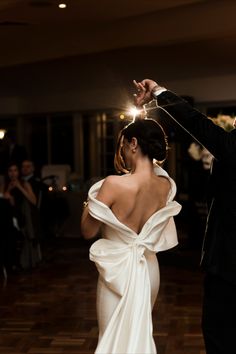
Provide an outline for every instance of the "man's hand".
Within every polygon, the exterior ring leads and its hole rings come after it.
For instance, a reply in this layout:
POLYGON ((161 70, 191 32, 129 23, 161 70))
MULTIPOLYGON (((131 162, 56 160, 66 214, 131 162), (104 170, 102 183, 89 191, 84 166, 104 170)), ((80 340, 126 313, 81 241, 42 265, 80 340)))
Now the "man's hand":
POLYGON ((144 105, 150 102, 153 98, 152 94, 160 89, 162 89, 162 87, 160 86, 154 81, 150 79, 145 79, 140 82, 136 82, 135 79, 133 82, 137 90, 137 94, 135 94, 135 105, 139 108, 140 108, 144 105))
POLYGON ((135 93, 134 96, 135 104, 137 108, 143 108, 143 104, 144 105, 151 101, 152 97, 150 92, 146 90, 145 86, 140 82, 136 82, 136 80, 133 80, 134 85, 137 91, 136 95, 135 93))
POLYGON ((161 87, 157 84, 158 83, 150 79, 145 79, 141 81, 140 84, 145 87, 145 88, 147 91, 148 92, 151 94, 155 87, 156 88, 161 87))

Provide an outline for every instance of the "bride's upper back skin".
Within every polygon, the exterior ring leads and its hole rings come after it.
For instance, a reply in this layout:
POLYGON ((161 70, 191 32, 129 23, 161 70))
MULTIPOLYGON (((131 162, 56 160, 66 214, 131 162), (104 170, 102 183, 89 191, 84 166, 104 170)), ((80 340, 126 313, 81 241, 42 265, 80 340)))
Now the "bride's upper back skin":
POLYGON ((109 176, 104 180, 103 184, 98 193, 96 199, 104 203, 110 208, 117 219, 136 233, 140 233, 144 225, 151 216, 166 205, 169 193, 171 188, 170 182, 165 176, 157 176, 154 171, 153 159, 162 161, 166 158, 167 144, 167 140, 164 131, 158 123, 150 119, 143 120, 132 123, 121 131, 118 141, 115 159, 116 169, 120 172, 126 172, 127 174, 120 176, 109 176))
POLYGON ((167 178, 140 172, 137 172, 126 177, 126 178, 119 176, 108 176, 98 194, 97 199, 101 201, 109 207, 110 207, 113 213, 119 221, 127 226, 132 230, 138 234, 140 233, 144 225, 151 216, 166 205, 167 199, 171 188, 169 180, 167 178))

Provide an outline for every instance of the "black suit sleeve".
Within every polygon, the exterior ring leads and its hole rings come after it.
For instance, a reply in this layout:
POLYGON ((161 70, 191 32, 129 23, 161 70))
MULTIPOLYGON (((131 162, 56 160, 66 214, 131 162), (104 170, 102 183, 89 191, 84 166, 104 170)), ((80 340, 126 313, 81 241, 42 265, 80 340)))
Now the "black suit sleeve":
POLYGON ((213 123, 209 118, 197 110, 192 107, 188 102, 176 95, 170 91, 163 91, 157 98, 157 104, 170 114, 176 123, 177 123, 194 138, 200 143, 204 146, 213 154, 216 159, 226 158, 233 153, 236 152, 236 135, 231 133, 227 132, 222 128, 213 123))

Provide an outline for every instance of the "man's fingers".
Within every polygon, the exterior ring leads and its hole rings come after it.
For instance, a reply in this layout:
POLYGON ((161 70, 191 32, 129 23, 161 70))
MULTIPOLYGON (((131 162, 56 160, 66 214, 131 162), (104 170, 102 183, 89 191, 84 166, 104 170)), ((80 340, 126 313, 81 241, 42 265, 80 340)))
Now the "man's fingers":
POLYGON ((133 82, 136 88, 138 89, 139 87, 139 85, 136 80, 133 80, 133 82))
POLYGON ((143 83, 139 83, 139 85, 140 89, 144 92, 146 92, 146 89, 144 85, 141 84, 143 83))
POLYGON ((138 82, 135 80, 133 80, 133 82, 138 92, 143 91, 145 92, 146 90, 145 86, 140 82, 138 82))

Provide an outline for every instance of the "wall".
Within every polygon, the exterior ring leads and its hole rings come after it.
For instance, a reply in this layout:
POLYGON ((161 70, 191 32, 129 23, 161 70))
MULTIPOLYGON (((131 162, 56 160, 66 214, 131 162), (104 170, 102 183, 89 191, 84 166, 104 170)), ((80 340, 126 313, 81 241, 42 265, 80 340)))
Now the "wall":
POLYGON ((139 80, 148 77, 159 81, 159 83, 182 95, 192 96, 196 103, 213 102, 221 102, 225 104, 236 101, 236 92, 235 88, 236 76, 236 70, 233 65, 219 61, 219 65, 202 65, 197 55, 199 49, 196 45, 196 53, 192 52, 191 57, 187 56, 188 50, 188 44, 174 50, 176 54, 174 61, 171 55, 174 46, 167 46, 162 48, 159 54, 154 49, 150 48, 117 51, 79 57, 72 57, 61 60, 4 68, 0 69, 1 84, 0 91, 0 115, 72 111, 84 111, 117 108, 124 111, 131 104, 134 91, 132 83, 133 78, 139 80))

